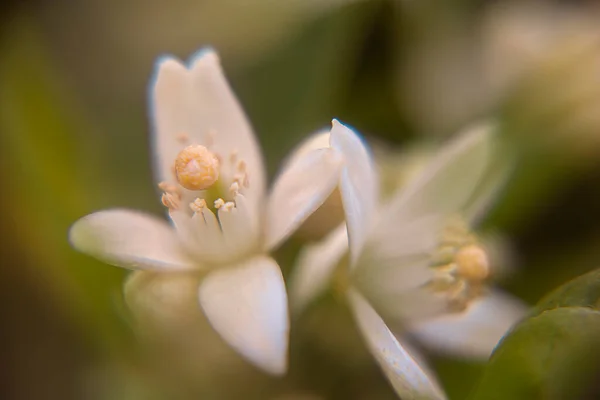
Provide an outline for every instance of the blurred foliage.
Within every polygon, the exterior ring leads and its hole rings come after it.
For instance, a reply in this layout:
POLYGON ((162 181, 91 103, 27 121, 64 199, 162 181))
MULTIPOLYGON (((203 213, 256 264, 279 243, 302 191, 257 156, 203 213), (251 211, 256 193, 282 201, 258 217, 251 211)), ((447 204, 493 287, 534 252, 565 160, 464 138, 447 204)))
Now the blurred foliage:
MULTIPOLYGON (((496 78, 504 83, 501 91, 488 81, 488 52, 507 60, 518 60, 518 53, 502 53, 488 37, 489 25, 505 15, 492 6, 499 2, 461 1, 384 1, 284 2, 178 1, 173 3, 32 1, 3 8, 0 44, 0 173, 2 179, 0 292, 7 297, 0 307, 3 330, 1 399, 45 398, 136 399, 167 398, 230 398, 383 399, 395 397, 363 346, 344 305, 331 294, 292 325, 290 374, 281 380, 265 377, 230 354, 208 328, 194 338, 223 356, 221 366, 202 378, 177 374, 189 341, 153 352, 139 352, 146 340, 135 335, 121 295, 125 273, 71 250, 65 233, 74 220, 97 209, 125 206, 157 213, 162 212, 151 179, 145 86, 157 55, 168 52, 184 57, 203 45, 211 44, 221 52, 226 71, 259 136, 271 174, 296 142, 338 117, 388 147, 425 143, 434 144, 476 118, 489 117, 499 121, 507 147, 518 161, 516 172, 484 227, 503 230, 513 242, 518 268, 504 283, 509 290, 533 304, 549 290, 597 265, 600 258, 600 210, 599 125, 594 117, 600 85, 594 77, 598 47, 550 46, 515 79, 496 78)), ((567 367, 595 360, 590 356, 579 359, 579 344, 600 329, 595 309, 598 274, 591 272, 539 303, 537 313, 514 330, 494 355, 473 398, 574 398, 567 367)), ((450 398, 466 398, 483 371, 482 364, 432 356, 433 364, 450 398)), ((592 2, 539 2, 553 9, 553 21, 579 14, 598 15, 592 2)), ((303 238, 295 238, 277 253, 286 274, 303 238)), ((546 14, 534 7, 534 15, 546 14)))
POLYGON ((600 296, 600 270, 595 270, 565 284, 544 297, 531 312, 531 316, 514 328, 500 343, 492 356, 481 381, 472 399, 594 399, 600 394, 596 381, 600 368, 597 362, 600 351, 600 313, 598 309, 598 300, 600 296))

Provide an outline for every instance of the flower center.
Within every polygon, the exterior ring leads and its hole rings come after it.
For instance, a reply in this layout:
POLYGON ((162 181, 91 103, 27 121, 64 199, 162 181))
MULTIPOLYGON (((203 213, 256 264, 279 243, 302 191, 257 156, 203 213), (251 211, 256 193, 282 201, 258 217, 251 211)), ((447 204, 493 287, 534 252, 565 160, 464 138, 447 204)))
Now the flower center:
POLYGON ((449 308, 454 311, 463 311, 472 300, 480 296, 485 288, 485 282, 490 274, 489 256, 485 250, 463 220, 456 218, 449 222, 443 231, 439 247, 434 253, 431 262, 431 267, 435 269, 435 276, 426 284, 426 288, 436 293, 444 295, 448 300, 449 308))
POLYGON ((173 182, 160 182, 159 187, 163 192, 162 199, 162 204, 170 210, 177 210, 181 208, 181 202, 187 202, 194 213, 199 213, 207 207, 207 203, 213 206, 215 210, 222 209, 227 212, 235 207, 235 199, 249 184, 245 161, 239 159, 237 151, 233 149, 226 159, 220 154, 211 150, 216 132, 209 132, 205 140, 206 146, 189 142, 189 137, 186 133, 178 135, 179 142, 187 146, 179 152, 174 161, 173 168, 173 182), (199 192, 196 197, 194 192, 199 192))
POLYGON ((181 151, 175 159, 175 173, 177 181, 185 188, 189 190, 204 190, 212 186, 218 180, 220 163, 218 158, 205 147, 201 145, 190 145, 181 151))

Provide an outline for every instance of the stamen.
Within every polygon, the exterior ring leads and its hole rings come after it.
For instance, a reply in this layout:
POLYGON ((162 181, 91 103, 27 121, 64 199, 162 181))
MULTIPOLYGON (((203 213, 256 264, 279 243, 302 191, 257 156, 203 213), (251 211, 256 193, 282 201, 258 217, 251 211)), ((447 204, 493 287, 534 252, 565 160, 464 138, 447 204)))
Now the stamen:
POLYGON ((448 300, 449 309, 457 311, 464 310, 472 300, 480 295, 484 288, 484 281, 488 278, 490 270, 489 260, 485 249, 479 245, 477 239, 464 222, 459 220, 451 220, 444 230, 438 250, 432 255, 431 264, 435 271, 435 276, 423 287, 434 292, 444 294, 448 300))
POLYGON ((235 198, 239 193, 240 187, 239 188, 239 183, 236 181, 234 181, 231 185, 229 189, 231 196, 235 198))
POLYGON ((205 200, 200 198, 197 198, 189 205, 192 210, 196 213, 201 213, 203 209, 207 207, 207 204, 205 200))
POLYGON ((221 198, 218 198, 218 199, 214 201, 214 207, 217 209, 219 209, 225 205, 225 201, 221 198))
POLYGON ((175 210, 179 209, 180 201, 178 197, 170 193, 163 193, 162 197, 161 198, 162 204, 170 210, 175 210))
POLYGON ((158 184, 159 189, 160 189, 164 192, 179 196, 181 195, 181 189, 176 185, 166 181, 163 181, 158 184))
POLYGON ((234 209, 235 207, 235 203, 233 202, 226 202, 220 209, 220 211, 228 212, 234 209))
POLYGON ((177 180, 184 188, 191 190, 204 190, 210 187, 218 180, 220 163, 216 155, 210 152, 206 147, 199 145, 192 145, 187 147, 179 153, 175 161, 175 172, 177 180))
POLYGON ((241 186, 247 188, 249 187, 249 180, 248 175, 245 171, 244 173, 238 173, 234 174, 233 178, 234 182, 236 182, 241 186))

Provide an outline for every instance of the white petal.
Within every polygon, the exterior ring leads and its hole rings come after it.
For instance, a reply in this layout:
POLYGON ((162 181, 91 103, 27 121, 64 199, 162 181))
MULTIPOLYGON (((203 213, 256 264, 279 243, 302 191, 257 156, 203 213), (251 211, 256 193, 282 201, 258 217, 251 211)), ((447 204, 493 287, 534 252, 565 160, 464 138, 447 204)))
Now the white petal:
MULTIPOLYGON (((401 326, 412 321, 418 321, 441 315, 448 311, 448 299, 443 295, 432 292, 421 287, 415 287, 413 284, 426 277, 422 273, 426 270, 423 264, 416 263, 401 268, 407 268, 407 272, 401 271, 409 277, 410 284, 404 284, 400 279, 396 280, 390 277, 390 282, 378 289, 377 285, 372 284, 364 288, 364 292, 381 315, 383 315, 390 324, 401 326)), ((383 280, 379 279, 371 282, 380 282, 383 280)), ((362 289, 365 286, 360 281, 362 289)))
POLYGON ((461 135, 443 148, 439 154, 433 156, 433 161, 401 191, 390 202, 384 212, 378 231, 384 232, 409 219, 425 215, 454 213, 459 211, 466 206, 487 168, 491 153, 492 126, 486 125, 478 125, 461 135))
POLYGON ((91 255, 110 264, 132 269, 148 269, 165 270, 188 269, 196 267, 195 263, 188 258, 183 249, 174 229, 162 220, 140 212, 129 210, 116 209, 97 212, 80 219, 71 227, 69 235, 72 245, 78 250, 91 255))
POLYGON ((225 241, 218 219, 209 208, 205 207, 198 213, 194 213, 191 219, 195 233, 195 254, 201 259, 205 259, 210 262, 215 263, 219 263, 227 258, 228 253, 225 241))
POLYGON ((413 291, 420 288, 430 280, 434 276, 434 272, 433 268, 429 267, 429 258, 422 257, 405 264, 388 264, 362 268, 355 271, 352 275, 353 282, 366 292, 373 294, 373 298, 378 299, 383 302, 391 303, 390 306, 395 308, 404 306, 415 307, 415 304, 398 304, 397 299, 402 297, 404 293, 413 291))
POLYGON ((267 208, 266 245, 269 249, 275 247, 291 234, 305 219, 322 205, 338 184, 341 161, 336 152, 331 149, 317 149, 297 158, 284 169, 275 182, 270 194, 267 208))
POLYGON ((314 150, 321 149, 325 149, 330 147, 330 133, 331 129, 327 128, 318 131, 310 135, 298 144, 288 157, 282 164, 282 169, 287 169, 289 165, 296 162, 301 157, 314 150))
POLYGON ((224 207, 218 210, 219 219, 227 248, 227 253, 232 257, 239 257, 251 250, 256 248, 258 244, 258 231, 255 219, 256 214, 251 213, 248 207, 245 197, 238 194, 235 199, 236 206, 231 209, 224 207))
POLYGON ((469 201, 464 210, 463 214, 467 222, 472 226, 477 225, 480 221, 494 204, 511 175, 515 164, 509 154, 503 151, 490 167, 487 172, 483 177, 481 184, 477 188, 473 196, 469 201))
POLYGON ((203 49, 194 57, 190 63, 192 78, 191 86, 192 94, 192 128, 195 135, 213 135, 209 142, 209 149, 222 157, 220 176, 220 181, 224 182, 224 190, 228 189, 236 170, 237 162, 242 161, 246 164, 246 169, 248 173, 249 185, 243 192, 247 198, 254 213, 264 197, 266 179, 261 152, 251 126, 227 81, 223 71, 217 54, 212 49, 203 49), (231 155, 237 154, 236 160, 232 160, 231 155))
POLYGON ((445 315, 426 321, 419 322, 408 327, 409 331, 427 346, 442 352, 464 357, 487 359, 498 342, 510 328, 524 316, 527 311, 526 305, 519 300, 505 293, 495 291, 471 305, 468 310, 462 313, 445 315))
POLYGON ((293 276, 291 280, 290 297, 291 306, 294 312, 299 313, 315 298, 325 291, 336 267, 348 250, 347 227, 343 224, 330 233, 321 241, 315 244, 305 246, 300 252, 293 272, 293 276))
POLYGON ((355 318, 371 352, 374 356, 398 395, 403 399, 444 399, 445 396, 439 387, 434 377, 428 374, 402 346, 373 308, 357 292, 350 290, 349 299, 355 318))
POLYGON ((150 114, 153 125, 153 148, 156 159, 155 176, 157 183, 163 181, 173 182, 175 178, 172 171, 176 156, 185 146, 177 137, 182 134, 192 135, 190 98, 191 75, 184 65, 174 58, 170 57, 163 57, 157 62, 154 77, 151 81, 149 97, 150 105, 150 114))
POLYGON ((213 328, 235 349, 252 363, 270 373, 278 375, 285 373, 287 366, 287 358, 289 323, 286 290, 280 269, 274 259, 259 256, 238 265, 216 270, 208 275, 201 284, 199 292, 200 303, 213 328))
POLYGON ((369 258, 368 263, 362 263, 358 268, 362 267, 372 269, 400 266, 412 261, 417 257, 430 257, 432 251, 439 245, 439 241, 442 224, 447 221, 441 216, 430 215, 406 221, 406 223, 393 226, 382 235, 377 235, 378 240, 369 243, 369 258))
POLYGON ((379 190, 379 178, 374 165, 373 160, 361 138, 353 131, 334 119, 331 134, 331 146, 343 155, 345 162, 341 177, 340 186, 349 235, 351 264, 356 262, 370 232, 375 216, 375 207, 377 206, 379 190))

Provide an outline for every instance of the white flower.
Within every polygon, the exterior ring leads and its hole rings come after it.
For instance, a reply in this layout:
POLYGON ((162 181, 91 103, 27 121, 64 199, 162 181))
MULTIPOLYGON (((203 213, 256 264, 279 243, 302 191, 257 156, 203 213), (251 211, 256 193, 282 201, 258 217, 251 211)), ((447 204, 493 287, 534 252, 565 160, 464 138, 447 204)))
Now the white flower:
POLYGON ((298 311, 325 289, 336 267, 349 250, 347 295, 358 325, 366 340, 368 346, 397 392, 403 399, 422 398, 440 399, 446 397, 413 350, 409 353, 379 314, 396 330, 401 327, 416 338, 438 350, 457 353, 463 356, 487 357, 507 329, 523 315, 524 307, 519 301, 496 291, 487 291, 485 284, 490 272, 488 254, 483 246, 468 228, 486 209, 506 176, 507 168, 500 168, 503 172, 483 177, 490 169, 493 143, 489 127, 476 127, 449 144, 433 157, 433 161, 383 205, 379 198, 379 179, 371 157, 361 139, 351 130, 337 122, 330 133, 330 146, 340 152, 347 161, 342 171, 340 185, 346 216, 346 226, 340 226, 321 242, 305 248, 300 254, 290 293, 293 308, 298 311))
POLYGON ((278 177, 267 198, 265 173, 261 153, 252 129, 225 78, 216 52, 205 48, 186 65, 171 57, 165 57, 158 62, 154 81, 151 85, 150 100, 154 128, 155 176, 174 228, 161 218, 130 210, 110 210, 97 212, 80 219, 71 227, 70 240, 75 248, 111 264, 132 269, 164 271, 198 270, 205 274, 200 284, 198 294, 200 305, 215 330, 245 358, 270 373, 281 374, 286 371, 289 323, 286 291, 279 266, 268 254, 316 209, 337 185, 341 160, 330 150, 317 150, 295 158, 278 177))

